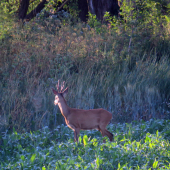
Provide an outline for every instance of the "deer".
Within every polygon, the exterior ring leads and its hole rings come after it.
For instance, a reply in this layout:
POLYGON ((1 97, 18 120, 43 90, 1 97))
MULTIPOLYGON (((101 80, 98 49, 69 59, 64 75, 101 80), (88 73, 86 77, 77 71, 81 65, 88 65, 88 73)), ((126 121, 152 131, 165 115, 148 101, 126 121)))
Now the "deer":
POLYGON ((74 141, 78 143, 78 137, 81 129, 82 130, 89 130, 96 129, 100 131, 103 137, 107 135, 111 142, 113 139, 113 134, 106 129, 106 127, 109 123, 112 118, 112 113, 111 113, 104 109, 103 108, 86 110, 81 109, 71 108, 68 106, 66 101, 65 98, 68 92, 68 87, 63 90, 64 88, 65 82, 62 82, 60 90, 59 87, 59 81, 58 79, 58 84, 56 85, 57 89, 56 91, 53 87, 52 90, 55 96, 54 105, 58 105, 59 109, 65 120, 66 125, 74 131, 74 141))

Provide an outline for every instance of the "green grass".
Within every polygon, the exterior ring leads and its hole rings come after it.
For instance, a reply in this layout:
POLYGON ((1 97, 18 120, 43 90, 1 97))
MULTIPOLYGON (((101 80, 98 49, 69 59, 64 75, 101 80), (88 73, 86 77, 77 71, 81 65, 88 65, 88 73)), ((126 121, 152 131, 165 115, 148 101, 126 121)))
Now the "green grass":
POLYGON ((73 132, 67 127, 63 125, 57 127, 55 130, 51 131, 46 127, 40 130, 33 132, 20 134, 15 131, 12 134, 4 133, 1 140, 0 153, 0 167, 2 170, 9 169, 31 169, 58 169, 62 170, 71 169, 86 169, 90 170, 95 169, 104 169, 102 170, 118 169, 170 169, 170 146, 169 142, 170 138, 170 121, 164 120, 151 120, 147 122, 133 122, 130 124, 111 124, 107 127, 114 135, 114 140, 110 143, 107 138, 105 143, 101 142, 103 141, 100 133, 96 130, 88 131, 81 131, 81 135, 79 138, 79 143, 77 144, 73 142, 73 132))

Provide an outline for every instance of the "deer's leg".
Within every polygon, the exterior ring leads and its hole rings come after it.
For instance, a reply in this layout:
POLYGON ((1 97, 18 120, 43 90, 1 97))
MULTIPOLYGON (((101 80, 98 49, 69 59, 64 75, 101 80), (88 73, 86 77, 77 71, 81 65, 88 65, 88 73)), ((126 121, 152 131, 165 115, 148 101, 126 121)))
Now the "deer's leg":
MULTIPOLYGON (((106 129, 101 129, 99 126, 98 129, 101 133, 103 138, 105 135, 106 137, 105 130, 106 129)), ((105 143, 105 140, 102 141, 105 143)))
POLYGON ((80 130, 80 128, 76 128, 74 125, 67 123, 67 126, 73 130, 74 132, 74 141, 77 142, 78 142, 78 137, 80 130))
POLYGON ((74 141, 77 142, 78 142, 78 138, 80 131, 80 130, 81 129, 77 128, 75 129, 74 130, 74 141))
POLYGON ((76 134, 77 136, 75 129, 74 131, 74 142, 76 142, 76 134))
MULTIPOLYGON (((113 139, 113 134, 106 129, 104 128, 98 127, 98 129, 101 133, 104 138, 104 136, 108 136, 108 137, 110 140, 111 142, 113 139)), ((104 142, 105 142, 105 141, 104 140, 104 142)))
POLYGON ((105 128, 105 132, 108 137, 109 137, 110 141, 114 140, 113 139, 113 134, 106 129, 105 128))

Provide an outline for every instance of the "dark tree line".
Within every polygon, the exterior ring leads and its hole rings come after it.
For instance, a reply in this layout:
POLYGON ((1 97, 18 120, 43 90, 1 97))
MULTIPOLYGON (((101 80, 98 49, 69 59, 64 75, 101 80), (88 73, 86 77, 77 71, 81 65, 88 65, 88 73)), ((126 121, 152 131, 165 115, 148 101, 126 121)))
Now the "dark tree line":
MULTIPOLYGON (((105 11, 110 12, 111 15, 115 15, 118 16, 119 10, 118 0, 78 0, 78 10, 80 11, 79 13, 79 17, 83 22, 87 21, 88 16, 88 12, 92 12, 91 13, 96 15, 98 19, 102 21, 105 11)), ((19 18, 20 19, 22 20, 27 19, 25 20, 30 20, 35 17, 37 13, 38 13, 46 6, 44 5, 48 2, 46 0, 42 0, 35 9, 33 9, 28 15, 27 13, 29 5, 29 0, 20 0, 19 13, 18 12, 19 18)), ((58 3, 56 7, 60 9, 63 9, 59 7, 61 6, 62 8, 62 3, 59 3, 58 3)), ((63 2, 64 3, 68 2, 70 0, 67 0, 63 2)))
POLYGON ((47 2, 48 1, 44 0, 40 3, 39 2, 38 6, 34 9, 28 14, 27 13, 29 5, 29 0, 20 0, 20 4, 19 8, 18 12, 19 10, 19 19, 25 20, 23 19, 30 20, 36 16, 36 14, 40 12, 45 6, 45 5, 47 2))

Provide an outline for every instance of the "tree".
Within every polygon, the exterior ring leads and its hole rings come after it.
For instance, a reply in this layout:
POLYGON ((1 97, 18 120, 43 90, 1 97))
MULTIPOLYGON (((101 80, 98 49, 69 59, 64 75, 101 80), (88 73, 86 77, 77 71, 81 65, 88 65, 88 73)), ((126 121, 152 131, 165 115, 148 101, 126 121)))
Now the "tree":
POLYGON ((29 0, 20 0, 19 12, 18 16, 19 14, 19 19, 25 20, 23 19, 30 20, 36 16, 36 14, 40 12, 45 6, 45 5, 47 2, 48 1, 44 0, 40 3, 39 2, 38 6, 34 9, 27 15, 26 14, 28 10, 29 4, 29 0))
POLYGON ((23 19, 22 20, 25 18, 29 5, 29 0, 20 0, 20 4, 19 8, 18 12, 19 10, 18 16, 19 14, 19 19, 23 19))
POLYGON ((112 15, 113 16, 114 15, 118 16, 119 10, 120 6, 119 8, 118 0, 87 0, 89 1, 88 6, 89 4, 89 10, 91 13, 96 15, 99 20, 103 21, 103 17, 105 13, 105 12, 109 12, 111 16, 112 15))
POLYGON ((86 22, 88 17, 88 5, 87 0, 78 0, 78 9, 80 10, 79 14, 79 18, 83 21, 86 22))
MULTIPOLYGON (((110 13, 111 15, 115 15, 118 16, 119 10, 118 0, 78 0, 78 3, 79 17, 83 22, 87 21, 88 16, 88 12, 92 12, 91 13, 96 15, 98 19, 102 21, 103 19, 104 14, 106 11, 110 13)), ((28 15, 27 13, 29 5, 29 0, 20 0, 19 11, 19 19, 25 20, 23 19, 30 20, 35 17, 37 13, 38 13, 44 8, 46 3, 47 3, 47 0, 41 0, 43 1, 39 3, 35 9, 33 9, 28 15)), ((57 10, 57 8, 62 9, 62 8, 65 4, 69 2, 69 0, 65 0, 63 3, 59 2, 55 7, 57 10)), ((76 1, 72 1, 75 2, 76 4, 76 1)))

